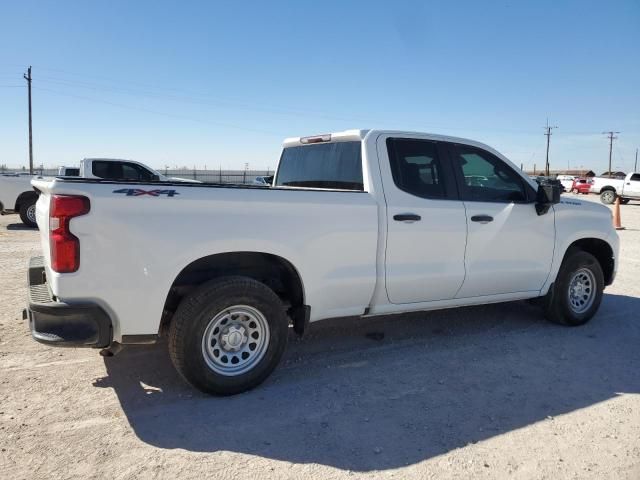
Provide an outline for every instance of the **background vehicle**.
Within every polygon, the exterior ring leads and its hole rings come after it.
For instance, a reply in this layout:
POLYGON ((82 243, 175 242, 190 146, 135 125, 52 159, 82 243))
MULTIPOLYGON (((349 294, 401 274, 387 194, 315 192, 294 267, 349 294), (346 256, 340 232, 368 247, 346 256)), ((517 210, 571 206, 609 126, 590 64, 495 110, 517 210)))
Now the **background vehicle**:
MULTIPOLYGON (((202 183, 196 180, 168 177, 161 174, 141 163, 129 160, 111 159, 83 159, 78 167, 59 167, 58 176, 76 177, 112 180, 121 180, 151 182, 167 182, 202 183)), ((35 206, 38 196, 37 192, 31 187, 31 180, 33 176, 23 173, 18 174, 4 174, 0 176, 0 213, 5 214, 19 213, 22 221, 27 226, 36 227, 35 206)))
POLYGON ((276 366, 287 342, 289 322, 300 335, 310 322, 336 317, 371 316, 543 297, 544 312, 551 321, 574 326, 587 322, 597 311, 604 287, 614 280, 619 244, 608 207, 588 202, 561 201, 557 185, 551 182, 534 183, 497 151, 472 140, 418 133, 374 130, 351 130, 345 132, 286 140, 272 188, 65 178, 32 181, 41 194, 36 207, 44 258, 34 258, 29 270, 30 296, 28 312, 33 338, 47 344, 117 348, 120 344, 153 343, 162 332, 168 332, 170 354, 175 367, 188 382, 205 392, 233 394, 260 384, 276 366))
POLYGON ((640 199, 640 173, 628 173, 624 179, 620 179, 599 177, 595 177, 591 186, 590 192, 600 194, 601 201, 606 204, 611 204, 615 202, 617 196, 620 196, 621 203, 625 204, 634 199, 640 199))
POLYGON ((58 170, 58 176, 80 176, 80 168, 78 167, 72 167, 61 166, 58 170))
POLYGON ((581 178, 577 178, 573 180, 572 185, 570 189, 571 192, 577 194, 589 194, 591 189, 592 181, 591 179, 581 178))
POLYGON ((256 185, 270 186, 272 184, 274 176, 256 176, 252 183, 256 185))
POLYGON ((36 227, 35 206, 38 196, 31 185, 31 181, 34 176, 27 174, 2 174, 0 177, 0 213, 4 215, 8 214, 19 213, 22 222, 26 225, 32 227, 36 227))
POLYGON ((197 180, 172 177, 168 177, 141 163, 131 160, 100 158, 88 158, 81 161, 79 171, 79 177, 90 179, 94 178, 112 180, 122 180, 152 182, 166 182, 168 181, 190 183, 202 183, 197 180))

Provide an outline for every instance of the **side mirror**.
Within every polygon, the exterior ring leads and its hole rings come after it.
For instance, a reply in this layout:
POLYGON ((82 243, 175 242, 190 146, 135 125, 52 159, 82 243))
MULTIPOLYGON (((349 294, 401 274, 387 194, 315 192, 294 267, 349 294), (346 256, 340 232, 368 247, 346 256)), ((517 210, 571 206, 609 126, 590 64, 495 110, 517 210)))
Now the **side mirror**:
POLYGON ((556 180, 546 179, 540 181, 537 192, 536 205, 535 204, 538 215, 546 214, 551 206, 560 202, 561 186, 560 182, 556 180))

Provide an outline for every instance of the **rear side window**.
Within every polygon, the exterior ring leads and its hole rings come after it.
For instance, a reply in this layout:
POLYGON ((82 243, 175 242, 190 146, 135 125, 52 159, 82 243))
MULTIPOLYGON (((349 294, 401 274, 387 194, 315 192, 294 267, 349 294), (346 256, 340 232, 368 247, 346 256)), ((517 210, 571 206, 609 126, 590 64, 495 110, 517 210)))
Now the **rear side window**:
POLYGON ((285 186, 355 190, 362 191, 364 188, 363 184, 361 144, 359 141, 347 142, 325 143, 284 148, 277 173, 275 186, 285 186))
POLYGON ((640 181, 640 174, 632 174, 632 176, 630 178, 631 181, 640 181))
POLYGON ((443 173, 442 165, 438 157, 436 141, 401 138, 388 138, 386 142, 389 155, 391 171, 394 182, 399 189, 416 196, 426 198, 445 198, 447 194, 443 173))

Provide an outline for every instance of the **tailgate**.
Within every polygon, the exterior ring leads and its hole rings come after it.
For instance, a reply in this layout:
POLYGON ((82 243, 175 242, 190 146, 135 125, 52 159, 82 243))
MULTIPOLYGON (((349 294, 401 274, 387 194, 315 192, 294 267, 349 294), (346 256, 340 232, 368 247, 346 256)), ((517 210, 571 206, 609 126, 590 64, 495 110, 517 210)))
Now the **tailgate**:
POLYGON ((49 214, 51 190, 54 184, 55 180, 49 179, 33 179, 31 182, 32 186, 38 190, 39 196, 36 206, 36 221, 39 229, 41 246, 44 258, 45 271, 49 277, 51 273, 50 268, 51 261, 49 243, 49 214))

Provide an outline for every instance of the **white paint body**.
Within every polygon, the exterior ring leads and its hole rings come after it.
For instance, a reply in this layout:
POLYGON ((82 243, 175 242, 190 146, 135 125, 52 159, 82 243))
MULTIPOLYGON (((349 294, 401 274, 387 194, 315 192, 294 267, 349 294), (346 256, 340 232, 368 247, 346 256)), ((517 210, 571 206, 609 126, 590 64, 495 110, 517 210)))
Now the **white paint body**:
MULTIPOLYGON (((119 342, 123 335, 157 334, 162 312, 171 285, 181 271, 192 262, 210 255, 228 252, 260 252, 280 256, 294 265, 303 283, 304 303, 311 307, 311 321, 335 317, 397 313, 530 298, 545 294, 557 273, 565 251, 572 242, 581 238, 596 238, 609 242, 617 258, 619 240, 611 225, 611 215, 606 206, 566 199, 538 217, 534 204, 468 202, 417 198, 398 189, 392 179, 384 141, 388 136, 459 142, 485 149, 509 164, 517 172, 521 171, 493 149, 474 141, 428 134, 371 130, 357 130, 332 134, 332 141, 362 141, 364 192, 281 187, 273 188, 230 188, 203 185, 171 184, 178 196, 129 196, 113 193, 123 184, 73 182, 62 179, 34 180, 33 185, 42 192, 37 205, 37 220, 40 228, 48 280, 54 295, 64 302, 94 301, 109 313, 114 323, 114 340, 119 342), (91 212, 71 220, 71 230, 81 241, 80 269, 72 274, 58 274, 49 269, 48 221, 49 199, 52 194, 85 195, 91 200, 91 212), (419 213, 423 220, 415 223, 392 221, 393 215, 409 212, 419 213), (467 221, 475 212, 494 215, 495 221, 488 225, 467 221)), ((284 147, 301 145, 299 137, 285 140, 284 147)), ((147 185, 126 184, 126 188, 158 188, 147 185)), ((535 189, 535 182, 519 173, 535 189)))

